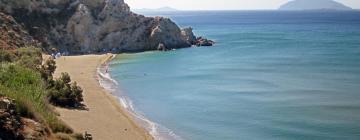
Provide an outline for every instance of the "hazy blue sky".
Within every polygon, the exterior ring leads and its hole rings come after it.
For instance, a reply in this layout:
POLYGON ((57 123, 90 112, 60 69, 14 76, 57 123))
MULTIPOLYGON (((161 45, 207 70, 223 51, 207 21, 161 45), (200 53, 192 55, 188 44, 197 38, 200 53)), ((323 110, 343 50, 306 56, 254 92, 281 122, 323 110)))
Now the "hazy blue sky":
MULTIPOLYGON (((167 6, 182 10, 240 10, 263 9, 276 9, 281 5, 289 1, 290 0, 125 0, 130 6, 130 7, 134 9, 145 8, 157 8, 167 6)), ((360 0, 335 0, 353 8, 360 9, 360 0)))

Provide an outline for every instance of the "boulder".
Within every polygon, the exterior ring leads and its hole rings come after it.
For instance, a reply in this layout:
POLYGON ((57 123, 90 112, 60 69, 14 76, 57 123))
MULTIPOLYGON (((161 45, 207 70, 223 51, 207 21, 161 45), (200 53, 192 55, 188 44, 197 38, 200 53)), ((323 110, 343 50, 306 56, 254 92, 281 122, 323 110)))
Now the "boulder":
POLYGON ((10 99, 5 97, 0 97, 0 139, 15 139, 44 140, 47 138, 47 135, 45 127, 40 123, 28 118, 21 117, 16 111, 16 105, 13 100, 10 99))
POLYGON ((11 99, 4 97, 0 97, 0 139, 23 139, 23 138, 19 133, 19 129, 21 129, 21 124, 20 119, 17 115, 15 105, 11 99))
POLYGON ((216 43, 213 41, 202 37, 198 37, 196 40, 195 45, 198 46, 212 46, 216 43))
POLYGON ((22 126, 19 132, 21 132, 20 133, 24 139, 29 140, 46 140, 45 133, 46 135, 45 128, 41 123, 35 121, 31 119, 25 118, 21 118, 21 122, 22 126))

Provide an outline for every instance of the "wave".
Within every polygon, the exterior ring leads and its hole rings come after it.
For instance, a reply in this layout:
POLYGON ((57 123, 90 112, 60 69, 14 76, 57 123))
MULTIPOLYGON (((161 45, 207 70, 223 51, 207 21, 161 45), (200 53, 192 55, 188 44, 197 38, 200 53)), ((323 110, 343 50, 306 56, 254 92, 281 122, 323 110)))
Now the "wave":
POLYGON ((115 80, 111 78, 110 74, 105 72, 105 66, 102 66, 98 68, 97 71, 99 84, 105 89, 110 91, 113 92, 116 90, 118 84, 115 80))
POLYGON ((173 131, 163 126, 151 121, 145 117, 142 113, 136 110, 134 106, 132 101, 124 94, 121 92, 117 92, 121 89, 118 89, 118 82, 112 78, 109 72, 106 72, 109 66, 108 65, 110 64, 106 63, 97 68, 97 72, 99 84, 106 90, 107 90, 112 93, 118 93, 116 94, 121 105, 128 111, 130 115, 132 115, 135 120, 136 121, 140 124, 157 140, 183 140, 180 136, 176 135, 173 131))

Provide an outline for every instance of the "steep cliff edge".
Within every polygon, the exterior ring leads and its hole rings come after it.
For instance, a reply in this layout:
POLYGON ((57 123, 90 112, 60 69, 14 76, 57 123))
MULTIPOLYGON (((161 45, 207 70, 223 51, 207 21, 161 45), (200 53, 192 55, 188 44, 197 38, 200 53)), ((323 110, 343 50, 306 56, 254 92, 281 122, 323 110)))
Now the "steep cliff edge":
POLYGON ((54 47, 58 48, 63 51, 67 51, 71 53, 88 53, 112 51, 115 52, 132 52, 152 50, 156 50, 161 45, 166 49, 189 47, 196 44, 196 38, 192 32, 192 29, 181 29, 173 22, 170 19, 161 17, 147 17, 131 12, 129 6, 122 0, 39 0, 35 1, 31 0, 0 0, 0 10, 13 16, 18 22, 22 23, 32 36, 41 42, 43 47, 47 50, 54 47))

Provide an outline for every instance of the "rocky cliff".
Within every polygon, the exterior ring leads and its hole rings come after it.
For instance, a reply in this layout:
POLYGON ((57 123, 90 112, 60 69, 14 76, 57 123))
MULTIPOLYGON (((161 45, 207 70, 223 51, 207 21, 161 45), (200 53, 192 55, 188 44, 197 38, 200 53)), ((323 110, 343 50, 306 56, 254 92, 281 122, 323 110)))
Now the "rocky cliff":
POLYGON ((40 45, 37 41, 32 38, 24 28, 15 21, 12 16, 6 15, 5 14, 0 12, 0 49, 3 49, 10 50, 22 47, 29 47, 31 46, 36 47, 40 45))
POLYGON ((48 50, 54 47, 63 51, 67 51, 71 53, 88 53, 112 51, 115 52, 132 52, 152 50, 156 50, 161 45, 167 49, 190 47, 191 45, 195 45, 196 39, 191 29, 182 30, 173 22, 170 19, 161 17, 147 17, 131 12, 129 6, 122 0, 0 0, 0 11, 13 16, 17 22, 23 24, 25 28, 33 37, 41 42, 43 47, 48 50))

